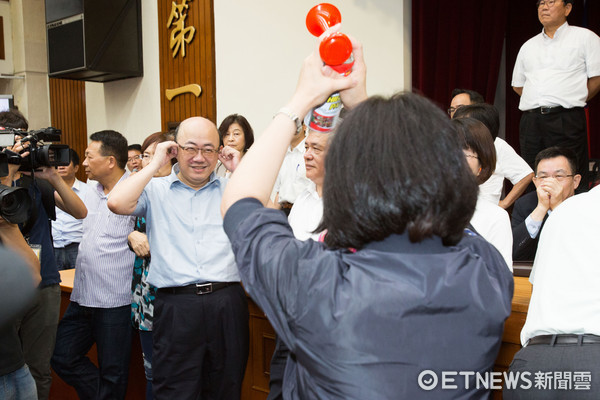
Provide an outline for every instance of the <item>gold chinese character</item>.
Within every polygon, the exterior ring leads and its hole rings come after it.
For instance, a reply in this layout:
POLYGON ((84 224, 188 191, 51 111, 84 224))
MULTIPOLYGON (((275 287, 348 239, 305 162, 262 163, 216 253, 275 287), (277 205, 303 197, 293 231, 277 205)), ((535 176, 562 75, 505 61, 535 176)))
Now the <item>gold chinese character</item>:
POLYGON ((165 94, 168 100, 170 101, 175 97, 181 94, 186 93, 192 93, 198 98, 202 90, 200 85, 194 84, 188 85, 173 89, 166 89, 165 94))
POLYGON ((187 17, 187 11, 189 7, 187 3, 188 0, 182 0, 181 4, 172 3, 172 9, 167 24, 167 28, 171 28, 174 24, 174 28, 170 36, 170 47, 173 52, 173 58, 175 58, 181 47, 181 56, 185 58, 185 43, 189 44, 192 40, 195 34, 195 29, 193 26, 185 27, 185 20, 187 17))

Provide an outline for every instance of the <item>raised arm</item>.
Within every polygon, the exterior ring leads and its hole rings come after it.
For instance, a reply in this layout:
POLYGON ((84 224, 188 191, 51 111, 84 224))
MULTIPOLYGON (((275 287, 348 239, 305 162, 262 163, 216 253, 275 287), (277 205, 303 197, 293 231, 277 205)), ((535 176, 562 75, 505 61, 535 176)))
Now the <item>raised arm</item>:
POLYGON ((62 210, 73 216, 75 219, 84 219, 87 215, 87 208, 83 202, 72 189, 72 188, 67 185, 54 167, 43 167, 41 171, 35 171, 35 177, 45 179, 52 185, 55 190, 54 195, 56 205, 62 210))
MULTIPOLYGON (((221 207, 222 216, 237 201, 243 198, 250 197, 258 199, 263 205, 267 204, 287 148, 296 130, 296 126, 289 114, 294 115, 301 119, 309 112, 311 108, 324 102, 330 94, 340 90, 342 101, 347 101, 351 107, 366 99, 366 89, 358 86, 366 84, 364 76, 366 69, 363 64, 346 77, 342 77, 331 69, 323 64, 318 54, 318 48, 312 54, 305 59, 294 95, 284 108, 285 112, 278 112, 266 130, 248 151, 231 177, 224 192, 221 207)), ((353 40, 353 52, 358 56, 355 62, 364 63, 362 59, 362 49, 359 43, 353 40)))
POLYGON ((177 155, 178 144, 173 141, 158 143, 153 157, 151 163, 138 172, 132 175, 119 185, 115 186, 109 196, 107 204, 108 208, 115 214, 127 215, 132 214, 135 210, 139 199, 145 187, 162 166, 170 162, 171 159, 177 155))

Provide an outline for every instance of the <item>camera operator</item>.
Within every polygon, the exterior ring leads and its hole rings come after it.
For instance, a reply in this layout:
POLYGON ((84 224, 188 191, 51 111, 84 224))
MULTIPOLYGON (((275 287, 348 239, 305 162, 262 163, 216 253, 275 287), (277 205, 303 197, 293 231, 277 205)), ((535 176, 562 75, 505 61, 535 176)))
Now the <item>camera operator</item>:
POLYGON ((39 261, 24 239, 17 225, 7 222, 4 218, 0 217, 0 274, 1 278, 0 283, 0 334, 0 399, 9 398, 36 398, 36 387, 35 382, 25 362, 17 327, 17 317, 29 303, 35 292, 35 287, 40 283, 40 265, 39 261))
MULTIPOLYGON (((20 228, 30 247, 36 251, 41 265, 41 281, 34 303, 26 311, 18 324, 19 334, 26 364, 28 365, 35 380, 39 399, 48 399, 51 382, 50 360, 54 348, 60 308, 60 278, 55 259, 52 241, 50 220, 55 219, 55 205, 76 218, 81 219, 87 215, 87 209, 81 200, 59 175, 54 167, 44 167, 32 174, 18 171, 19 165, 9 164, 9 175, 1 179, 3 185, 27 188, 33 204, 29 218, 20 228)), ((24 132, 28 131, 28 122, 18 110, 0 111, 0 127, 20 130, 24 132)), ((21 143, 22 138, 15 134, 15 144, 10 150, 21 155, 22 159, 28 156, 30 143, 21 143)))

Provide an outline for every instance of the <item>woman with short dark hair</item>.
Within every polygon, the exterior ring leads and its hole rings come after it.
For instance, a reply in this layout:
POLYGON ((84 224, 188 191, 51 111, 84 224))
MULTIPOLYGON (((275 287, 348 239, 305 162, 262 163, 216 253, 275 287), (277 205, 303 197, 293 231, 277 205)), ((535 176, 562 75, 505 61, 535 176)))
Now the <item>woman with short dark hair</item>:
POLYGON ((282 389, 285 399, 403 399, 444 397, 487 398, 491 391, 475 384, 475 375, 491 371, 500 346, 504 322, 511 310, 513 279, 498 251, 477 235, 464 233, 476 205, 477 185, 465 162, 455 130, 443 112, 431 102, 414 94, 399 94, 388 99, 377 97, 366 100, 365 69, 360 44, 353 43, 354 65, 351 75, 342 78, 323 65, 316 51, 305 60, 294 96, 278 114, 242 160, 225 189, 222 205, 224 228, 229 237, 246 290, 266 314, 278 335, 294 356, 288 357, 282 389), (323 191, 323 219, 318 229, 328 229, 324 243, 296 240, 283 212, 264 208, 291 137, 301 131, 300 118, 334 92, 339 90, 345 106, 352 109, 339 127, 329 149, 323 191), (453 392, 442 391, 441 383, 428 392, 423 391, 423 371, 427 382, 442 371, 472 371, 474 375, 460 381, 453 392))
MULTIPOLYGON (((462 144, 463 152, 469 166, 479 185, 487 181, 494 172, 496 164, 496 152, 493 140, 487 127, 481 122, 473 118, 467 118, 452 119, 462 144)), ((509 216, 505 210, 484 196, 479 192, 476 208, 470 223, 475 230, 498 249, 506 261, 508 267, 512 272, 512 253, 513 239, 509 216)))
MULTIPOLYGON (((254 142, 254 134, 251 126, 245 117, 239 114, 231 114, 222 121, 218 129, 221 145, 233 147, 240 152, 240 157, 243 157, 247 150, 251 147, 254 142)), ((231 174, 220 161, 219 161, 215 171, 218 177, 219 176, 229 177, 231 174)))

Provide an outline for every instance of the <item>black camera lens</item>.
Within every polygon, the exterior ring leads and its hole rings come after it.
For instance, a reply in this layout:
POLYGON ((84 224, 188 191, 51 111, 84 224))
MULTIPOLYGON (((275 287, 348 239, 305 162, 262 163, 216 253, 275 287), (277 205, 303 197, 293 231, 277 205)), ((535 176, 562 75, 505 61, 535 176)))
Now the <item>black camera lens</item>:
POLYGON ((31 208, 31 200, 26 188, 9 187, 4 185, 0 185, 0 215, 9 222, 15 224, 27 222, 30 206, 31 208))

